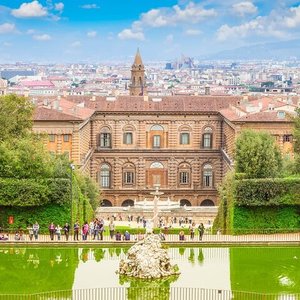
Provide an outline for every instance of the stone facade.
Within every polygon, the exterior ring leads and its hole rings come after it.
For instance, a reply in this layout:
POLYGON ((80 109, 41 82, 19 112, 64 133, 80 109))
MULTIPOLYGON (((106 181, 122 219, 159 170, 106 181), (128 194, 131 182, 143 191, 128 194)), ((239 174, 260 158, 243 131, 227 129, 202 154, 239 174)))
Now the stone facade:
POLYGON ((209 115, 198 113, 200 114, 186 115, 183 119, 180 114, 162 114, 158 115, 144 114, 114 114, 104 115, 99 112, 92 119, 92 145, 95 149, 91 163, 91 176, 102 186, 102 195, 106 202, 116 206, 133 203, 134 199, 139 200, 149 197, 149 192, 153 189, 153 185, 159 183, 166 196, 174 200, 181 200, 186 205, 217 204, 217 187, 224 175, 223 168, 223 160, 220 150, 222 142, 221 131, 222 119, 218 113, 209 115), (110 146, 101 146, 101 137, 104 133, 110 135, 110 146), (205 133, 207 139, 212 139, 207 145, 203 145, 205 133), (130 140, 125 140, 129 133, 130 140), (103 166, 108 169, 103 171, 103 166))

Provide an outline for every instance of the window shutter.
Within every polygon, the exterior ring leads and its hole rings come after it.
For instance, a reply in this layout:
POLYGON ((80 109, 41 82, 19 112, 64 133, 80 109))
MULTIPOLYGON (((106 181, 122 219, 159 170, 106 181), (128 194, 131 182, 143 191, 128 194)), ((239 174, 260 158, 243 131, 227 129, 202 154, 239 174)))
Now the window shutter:
POLYGON ((210 148, 212 148, 213 142, 213 134, 210 134, 210 148))

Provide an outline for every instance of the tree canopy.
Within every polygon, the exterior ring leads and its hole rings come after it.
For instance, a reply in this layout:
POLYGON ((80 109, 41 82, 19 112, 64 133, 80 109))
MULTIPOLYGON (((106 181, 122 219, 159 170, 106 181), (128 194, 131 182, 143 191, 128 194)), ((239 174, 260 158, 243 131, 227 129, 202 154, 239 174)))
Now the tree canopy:
POLYGON ((257 132, 250 130, 244 130, 239 136, 236 142, 235 157, 235 168, 236 172, 241 173, 245 173, 246 178, 259 178, 276 177, 280 172, 282 167, 282 163, 281 154, 277 146, 273 137, 269 133, 263 132, 257 132))
POLYGON ((11 94, 4 96, 0 97, 0 142, 22 137, 26 135, 31 131, 32 127, 32 123, 34 107, 30 99, 24 97, 20 97, 16 95, 11 94))
MULTIPOLYGON (((34 106, 32 104, 29 99, 14 95, 0 96, 0 179, 18 184, 18 180, 22 181, 28 180, 28 186, 32 180, 39 182, 48 180, 63 179, 70 180, 71 176, 70 165, 70 160, 63 155, 51 155, 45 148, 43 142, 43 136, 39 137, 32 132, 34 106)), ((83 175, 78 171, 73 173, 74 179, 79 182, 81 192, 95 208, 99 203, 99 191, 98 187, 91 178, 83 175)), ((52 190, 59 190, 58 186, 52 190)))

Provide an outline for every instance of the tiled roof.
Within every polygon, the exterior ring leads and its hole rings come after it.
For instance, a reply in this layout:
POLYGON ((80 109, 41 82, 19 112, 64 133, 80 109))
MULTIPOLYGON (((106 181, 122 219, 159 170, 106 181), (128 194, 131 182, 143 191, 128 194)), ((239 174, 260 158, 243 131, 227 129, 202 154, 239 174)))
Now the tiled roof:
POLYGON ((242 97, 230 96, 180 96, 148 97, 148 101, 144 101, 144 96, 119 96, 115 98, 111 97, 107 99, 106 97, 95 97, 95 101, 91 101, 92 96, 86 97, 75 96, 66 98, 72 101, 79 103, 84 101, 87 107, 94 109, 97 111, 112 112, 185 112, 217 112, 224 108, 228 107, 230 104, 235 105, 242 97))
POLYGON ((44 107, 36 107, 34 113, 33 120, 36 121, 82 121, 82 119, 56 110, 44 107))
POLYGON ((268 111, 266 112, 261 112, 250 114, 246 116, 244 116, 235 120, 235 122, 291 122, 293 121, 289 118, 289 114, 285 113, 284 117, 279 117, 278 113, 281 113, 277 111, 268 111))

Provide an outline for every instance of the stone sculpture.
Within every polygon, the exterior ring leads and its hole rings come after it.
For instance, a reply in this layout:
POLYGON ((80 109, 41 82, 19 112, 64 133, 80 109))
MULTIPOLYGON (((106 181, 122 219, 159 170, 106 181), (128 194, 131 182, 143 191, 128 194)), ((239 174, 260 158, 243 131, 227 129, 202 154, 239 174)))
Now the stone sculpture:
POLYGON ((159 237, 153 234, 147 235, 144 240, 138 242, 129 249, 127 254, 127 258, 120 261, 119 269, 118 274, 123 275, 139 278, 148 279, 155 279, 175 275, 179 275, 180 273, 177 265, 171 265, 169 256, 167 250, 162 248, 161 242, 159 237))

